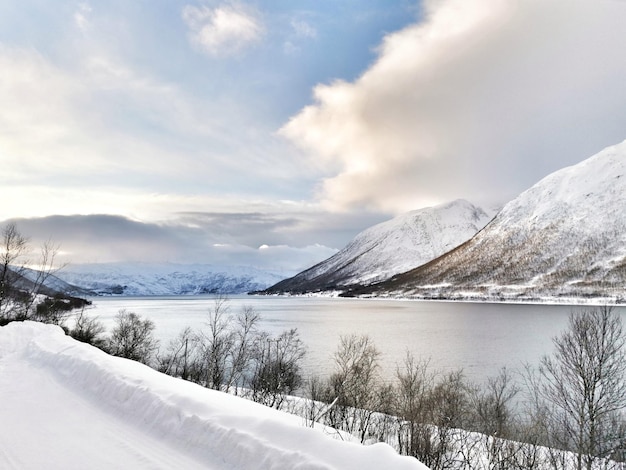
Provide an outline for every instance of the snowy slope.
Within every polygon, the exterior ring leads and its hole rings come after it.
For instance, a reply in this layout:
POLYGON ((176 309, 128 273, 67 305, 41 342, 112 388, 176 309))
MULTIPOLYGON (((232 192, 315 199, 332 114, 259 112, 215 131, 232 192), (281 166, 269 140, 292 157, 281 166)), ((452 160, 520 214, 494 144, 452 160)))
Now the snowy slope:
POLYGON ((410 212, 369 228, 357 235, 346 247, 330 258, 303 272, 268 289, 267 293, 284 292, 297 293, 340 289, 345 286, 358 285, 366 285, 383 280, 421 265, 439 256, 466 241, 478 232, 491 218, 485 211, 464 200, 458 200, 453 202, 410 212))
POLYGON ((367 446, 333 439, 324 430, 303 427, 301 419, 240 398, 203 388, 197 385, 164 375, 136 362, 109 356, 101 351, 65 336, 59 327, 24 321, 0 327, 0 394, 3 403, 0 409, 0 468, 9 470, 48 469, 94 469, 131 468, 135 470, 152 469, 307 469, 311 470, 424 469, 415 459, 398 455, 386 444, 367 446))
POLYGON ((609 148, 582 162, 549 175, 505 206, 495 219, 470 241, 459 248, 424 266, 382 284, 375 289, 379 295, 424 296, 443 294, 447 296, 479 295, 513 297, 602 297, 619 300, 625 295, 626 275, 626 141, 609 148))
POLYGON ((49 295, 62 294, 74 296, 87 296, 93 293, 88 290, 86 290, 74 285, 70 284, 53 274, 46 275, 36 270, 28 268, 17 268, 14 272, 19 273, 24 280, 22 283, 18 283, 19 286, 28 290, 33 290, 35 285, 41 285, 41 281, 43 278, 43 284, 39 291, 44 294, 49 295))
POLYGON ((56 275, 65 282, 101 294, 130 295, 175 295, 213 293, 230 294, 244 293, 265 288, 283 279, 286 276, 259 270, 251 267, 220 267, 209 265, 151 264, 112 263, 110 264, 88 264, 68 266, 56 275))

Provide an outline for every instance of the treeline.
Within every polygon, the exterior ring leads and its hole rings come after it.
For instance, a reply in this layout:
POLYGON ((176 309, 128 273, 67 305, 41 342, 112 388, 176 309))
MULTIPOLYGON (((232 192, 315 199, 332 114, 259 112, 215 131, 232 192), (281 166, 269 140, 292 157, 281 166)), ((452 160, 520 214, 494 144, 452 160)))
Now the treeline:
MULTIPOLYGON (((538 367, 526 366, 521 372, 504 369, 481 385, 471 384, 460 370, 445 372, 434 370, 427 361, 407 354, 402 364, 397 364, 394 381, 383 380, 380 361, 381 353, 368 336, 342 336, 332 358, 335 367, 329 377, 303 378, 301 364, 305 350, 296 330, 287 330, 275 337, 258 329, 260 317, 251 307, 244 307, 237 313, 230 312, 227 300, 217 297, 203 331, 185 329, 160 351, 151 334, 154 324, 124 310, 117 316, 116 325, 107 339, 95 334, 96 343, 112 354, 142 361, 165 373, 215 389, 235 394, 300 415, 306 424, 320 423, 355 436, 364 443, 386 442, 405 455, 414 456, 432 469, 623 469, 626 458, 626 381, 625 335, 620 317, 609 307, 593 309, 570 315, 568 327, 554 342, 554 353, 542 359, 538 367)), ((83 335, 98 323, 80 314, 71 334, 79 339, 94 338, 92 334, 83 335)))
POLYGON ((157 356, 154 365, 161 372, 195 382, 210 388, 247 397, 271 407, 281 408, 286 397, 291 395, 303 385, 301 361, 305 354, 305 347, 296 329, 288 329, 275 336, 258 328, 261 317, 253 308, 244 306, 239 312, 231 314, 227 298, 217 297, 212 308, 209 312, 205 330, 196 331, 186 328, 164 348, 163 352, 157 356))
POLYGON ((197 383, 205 387, 243 396, 272 407, 281 408, 285 399, 301 388, 304 382, 301 369, 301 361, 305 353, 304 345, 295 329, 286 330, 275 336, 259 329, 260 315, 250 307, 243 307, 239 312, 231 314, 227 298, 217 297, 207 316, 206 328, 195 331, 188 327, 162 348, 154 336, 154 322, 122 309, 117 315, 109 336, 105 334, 105 328, 97 319, 87 316, 83 309, 77 316, 74 327, 65 329, 75 339, 94 345, 113 355, 139 361, 169 375, 197 383))
POLYGON ((335 371, 327 380, 316 379, 309 382, 309 399, 303 414, 308 418, 347 432, 360 438, 362 442, 388 442, 402 454, 414 456, 433 469, 623 469, 626 449, 626 376, 625 335, 620 317, 610 308, 604 307, 570 315, 568 328, 554 340, 554 353, 541 359, 538 367, 527 366, 521 371, 513 372, 505 368, 481 385, 471 384, 460 371, 439 372, 432 369, 427 362, 407 354, 403 364, 397 365, 394 383, 386 383, 380 378, 379 352, 368 337, 343 336, 334 355, 335 371))
POLYGON ((387 442, 403 454, 415 457, 432 469, 623 469, 626 445, 626 423, 623 410, 626 405, 624 335, 620 318, 607 307, 571 315, 567 331, 554 340, 555 352, 543 358, 538 368, 527 367, 522 371, 511 371, 505 368, 481 385, 471 384, 460 371, 440 372, 430 367, 428 361, 416 359, 408 353, 403 364, 397 365, 395 382, 387 383, 380 379, 378 360, 380 353, 367 337, 343 337, 334 358, 336 371, 326 380, 313 380, 310 384, 306 414, 309 418, 358 436, 362 442, 387 442))

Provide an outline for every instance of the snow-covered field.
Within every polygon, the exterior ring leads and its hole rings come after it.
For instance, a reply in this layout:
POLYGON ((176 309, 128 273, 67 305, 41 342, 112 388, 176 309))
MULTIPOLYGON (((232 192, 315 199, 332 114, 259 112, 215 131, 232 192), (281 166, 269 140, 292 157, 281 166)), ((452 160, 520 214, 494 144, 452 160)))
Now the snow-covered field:
POLYGON ((426 469, 413 458, 399 456, 392 448, 384 444, 366 446, 333 438, 337 433, 305 427, 302 419, 246 400, 211 390, 161 374, 139 363, 110 356, 99 350, 68 338, 59 327, 30 322, 10 324, 0 328, 0 442, 0 468, 5 469, 180 469, 367 469, 426 469))

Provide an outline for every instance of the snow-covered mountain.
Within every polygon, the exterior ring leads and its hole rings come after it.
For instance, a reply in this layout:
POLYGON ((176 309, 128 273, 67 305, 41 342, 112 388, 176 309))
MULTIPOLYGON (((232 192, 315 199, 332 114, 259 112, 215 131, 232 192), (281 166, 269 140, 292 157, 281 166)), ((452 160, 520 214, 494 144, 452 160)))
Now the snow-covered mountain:
POLYGON ((34 269, 22 267, 18 267, 13 271, 18 278, 16 283, 16 287, 28 291, 32 292, 36 291, 44 295, 53 296, 64 295, 69 296, 84 297, 93 294, 90 290, 81 288, 71 284, 61 279, 54 274, 45 274, 34 269))
POLYGON ((533 299, 543 297, 586 297, 624 300, 626 290, 626 141, 608 148, 575 166, 565 168, 548 176, 506 205, 493 221, 472 239, 458 248, 425 265, 361 292, 379 295, 429 297, 467 298, 472 296, 491 298, 533 299))
POLYGON ((263 289, 283 279, 285 275, 263 271, 250 267, 222 267, 207 265, 110 263, 112 264, 85 264, 69 266, 57 273, 57 277, 70 284, 91 291, 96 294, 111 295, 134 295, 138 296, 157 295, 177 295, 215 293, 224 294, 238 294, 263 289))
POLYGON ((486 212, 464 200, 457 200, 450 203, 409 212, 393 219, 371 227, 360 233, 344 248, 328 259, 306 270, 267 289, 265 293, 297 293, 341 290, 352 285, 367 285, 381 281, 425 263, 456 247, 476 234, 491 218, 486 212))

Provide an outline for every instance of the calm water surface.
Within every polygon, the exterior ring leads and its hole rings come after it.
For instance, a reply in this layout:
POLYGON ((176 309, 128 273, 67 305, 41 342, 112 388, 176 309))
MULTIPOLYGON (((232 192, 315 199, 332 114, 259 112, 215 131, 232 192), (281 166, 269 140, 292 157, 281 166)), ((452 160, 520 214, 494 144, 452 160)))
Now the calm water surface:
MULTIPOLYGON (((416 357, 430 359, 433 367, 444 370, 462 369, 470 379, 480 382, 489 376, 495 375, 503 365, 518 370, 523 363, 537 364, 542 355, 552 353, 552 338, 566 328, 569 312, 591 307, 575 307, 560 305, 526 305, 420 301, 376 300, 303 297, 233 296, 228 301, 230 313, 235 314, 244 306, 251 306, 262 315, 260 328, 276 334, 286 329, 296 328, 307 348, 307 355, 304 364, 307 373, 325 375, 332 370, 332 354, 336 350, 340 335, 355 334, 368 334, 382 353, 383 374, 388 378, 393 376, 397 364, 401 364, 408 350, 416 357)), ((177 297, 94 297, 90 314, 97 317, 110 329, 116 314, 122 309, 134 312, 153 321, 157 327, 155 332, 163 347, 184 328, 205 329, 208 313, 214 306, 214 298, 210 296, 181 296, 177 297)), ((617 309, 626 321, 626 307, 617 309)))

